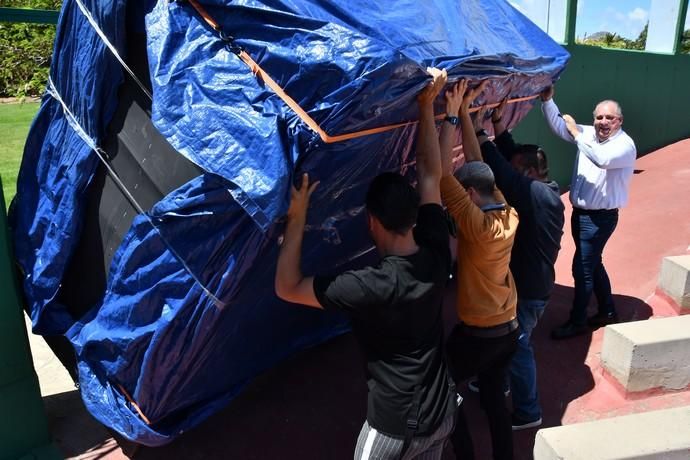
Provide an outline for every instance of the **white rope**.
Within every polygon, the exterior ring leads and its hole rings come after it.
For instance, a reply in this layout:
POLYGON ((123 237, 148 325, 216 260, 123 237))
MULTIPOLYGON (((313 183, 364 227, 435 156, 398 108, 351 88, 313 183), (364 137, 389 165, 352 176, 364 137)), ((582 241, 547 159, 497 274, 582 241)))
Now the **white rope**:
POLYGON ((81 11, 97 33, 116 58, 150 100, 152 100, 152 95, 121 57, 116 49, 109 40, 97 23, 91 14, 82 3, 81 0, 75 0, 81 11))
POLYGON ((216 307, 222 309, 226 307, 226 303, 217 298, 214 294, 210 292, 202 282, 197 277, 187 264, 183 257, 178 254, 171 243, 167 241, 158 228, 149 214, 145 212, 133 196, 127 189, 117 174, 112 168, 106 159, 107 155, 86 132, 64 101, 57 90, 51 78, 49 76, 46 90, 48 94, 61 104, 64 113, 70 125, 83 141, 96 152, 97 156, 107 169, 111 177, 116 183, 119 188, 136 209, 139 214, 143 215, 148 222, 171 252, 179 261, 192 278, 202 289, 207 296, 212 299, 216 307))

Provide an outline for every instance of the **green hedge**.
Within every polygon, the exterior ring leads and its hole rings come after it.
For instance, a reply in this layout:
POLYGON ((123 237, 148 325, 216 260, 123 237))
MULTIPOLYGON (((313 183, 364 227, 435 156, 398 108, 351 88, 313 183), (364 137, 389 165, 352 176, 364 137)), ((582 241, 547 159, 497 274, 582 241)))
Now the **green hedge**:
MULTIPOLYGON (((16 23, 0 23, 0 97, 15 97, 38 96, 44 91, 49 71, 55 33, 55 25, 47 25, 16 23)), ((62 0, 3 0, 0 5, 4 7, 59 10, 62 0)))

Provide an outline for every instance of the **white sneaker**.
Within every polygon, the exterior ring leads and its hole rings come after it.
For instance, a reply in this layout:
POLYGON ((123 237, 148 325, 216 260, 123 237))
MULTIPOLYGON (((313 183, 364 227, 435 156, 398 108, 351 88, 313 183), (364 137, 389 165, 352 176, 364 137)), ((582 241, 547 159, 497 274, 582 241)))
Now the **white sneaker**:
POLYGON ((512 416, 512 430, 515 431, 532 428, 542 425, 542 419, 541 417, 535 420, 529 421, 516 416, 514 413, 512 416))

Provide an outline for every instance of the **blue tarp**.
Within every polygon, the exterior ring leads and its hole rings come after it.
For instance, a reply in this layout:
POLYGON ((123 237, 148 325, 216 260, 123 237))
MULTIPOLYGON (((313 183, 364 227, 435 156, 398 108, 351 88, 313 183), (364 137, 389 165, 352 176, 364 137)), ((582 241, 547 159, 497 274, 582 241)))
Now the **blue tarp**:
MULTIPOLYGON (((304 170, 322 182, 312 199, 304 245, 303 270, 308 274, 338 270, 370 261, 374 256, 364 220, 363 199, 368 182, 379 172, 395 170, 414 178, 414 125, 336 143, 325 143, 227 48, 186 2, 105 0, 65 0, 57 32, 50 85, 26 145, 12 217, 16 257, 23 272, 23 286, 36 334, 66 334, 76 349, 83 400, 94 416, 129 439, 150 446, 167 443, 229 402, 254 376, 293 353, 349 330, 346 317, 285 304, 274 297, 273 286, 276 256, 292 178, 304 170), (124 70, 87 18, 87 12, 126 62, 125 8, 144 16, 152 94, 152 121, 170 144, 204 171, 136 217, 112 260, 102 298, 83 318, 73 318, 58 299, 65 271, 81 235, 86 196, 101 158, 96 154, 118 103, 117 92, 124 70), (128 399, 135 401, 145 420, 128 399)), ((503 0, 369 2, 361 0, 205 0, 206 9, 328 134, 335 135, 416 119, 416 94, 429 82, 426 66, 446 67, 451 78, 492 79, 479 103, 536 94, 559 76, 569 57, 566 51, 503 0)), ((510 105, 504 116, 512 127, 531 109, 531 101, 510 105)))

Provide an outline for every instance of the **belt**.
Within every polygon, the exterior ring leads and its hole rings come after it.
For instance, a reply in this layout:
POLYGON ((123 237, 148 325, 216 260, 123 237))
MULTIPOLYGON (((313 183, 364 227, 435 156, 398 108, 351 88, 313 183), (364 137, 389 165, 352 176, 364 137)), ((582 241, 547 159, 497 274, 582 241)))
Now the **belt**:
POLYGON ((586 209, 575 207, 573 207, 573 212, 579 214, 591 215, 604 214, 618 214, 618 208, 606 209, 586 209))
POLYGON ((477 337, 486 338, 495 338, 504 336, 514 331, 518 328, 518 319, 513 319, 508 322, 493 326, 486 327, 472 326, 460 322, 459 326, 465 334, 477 337))

